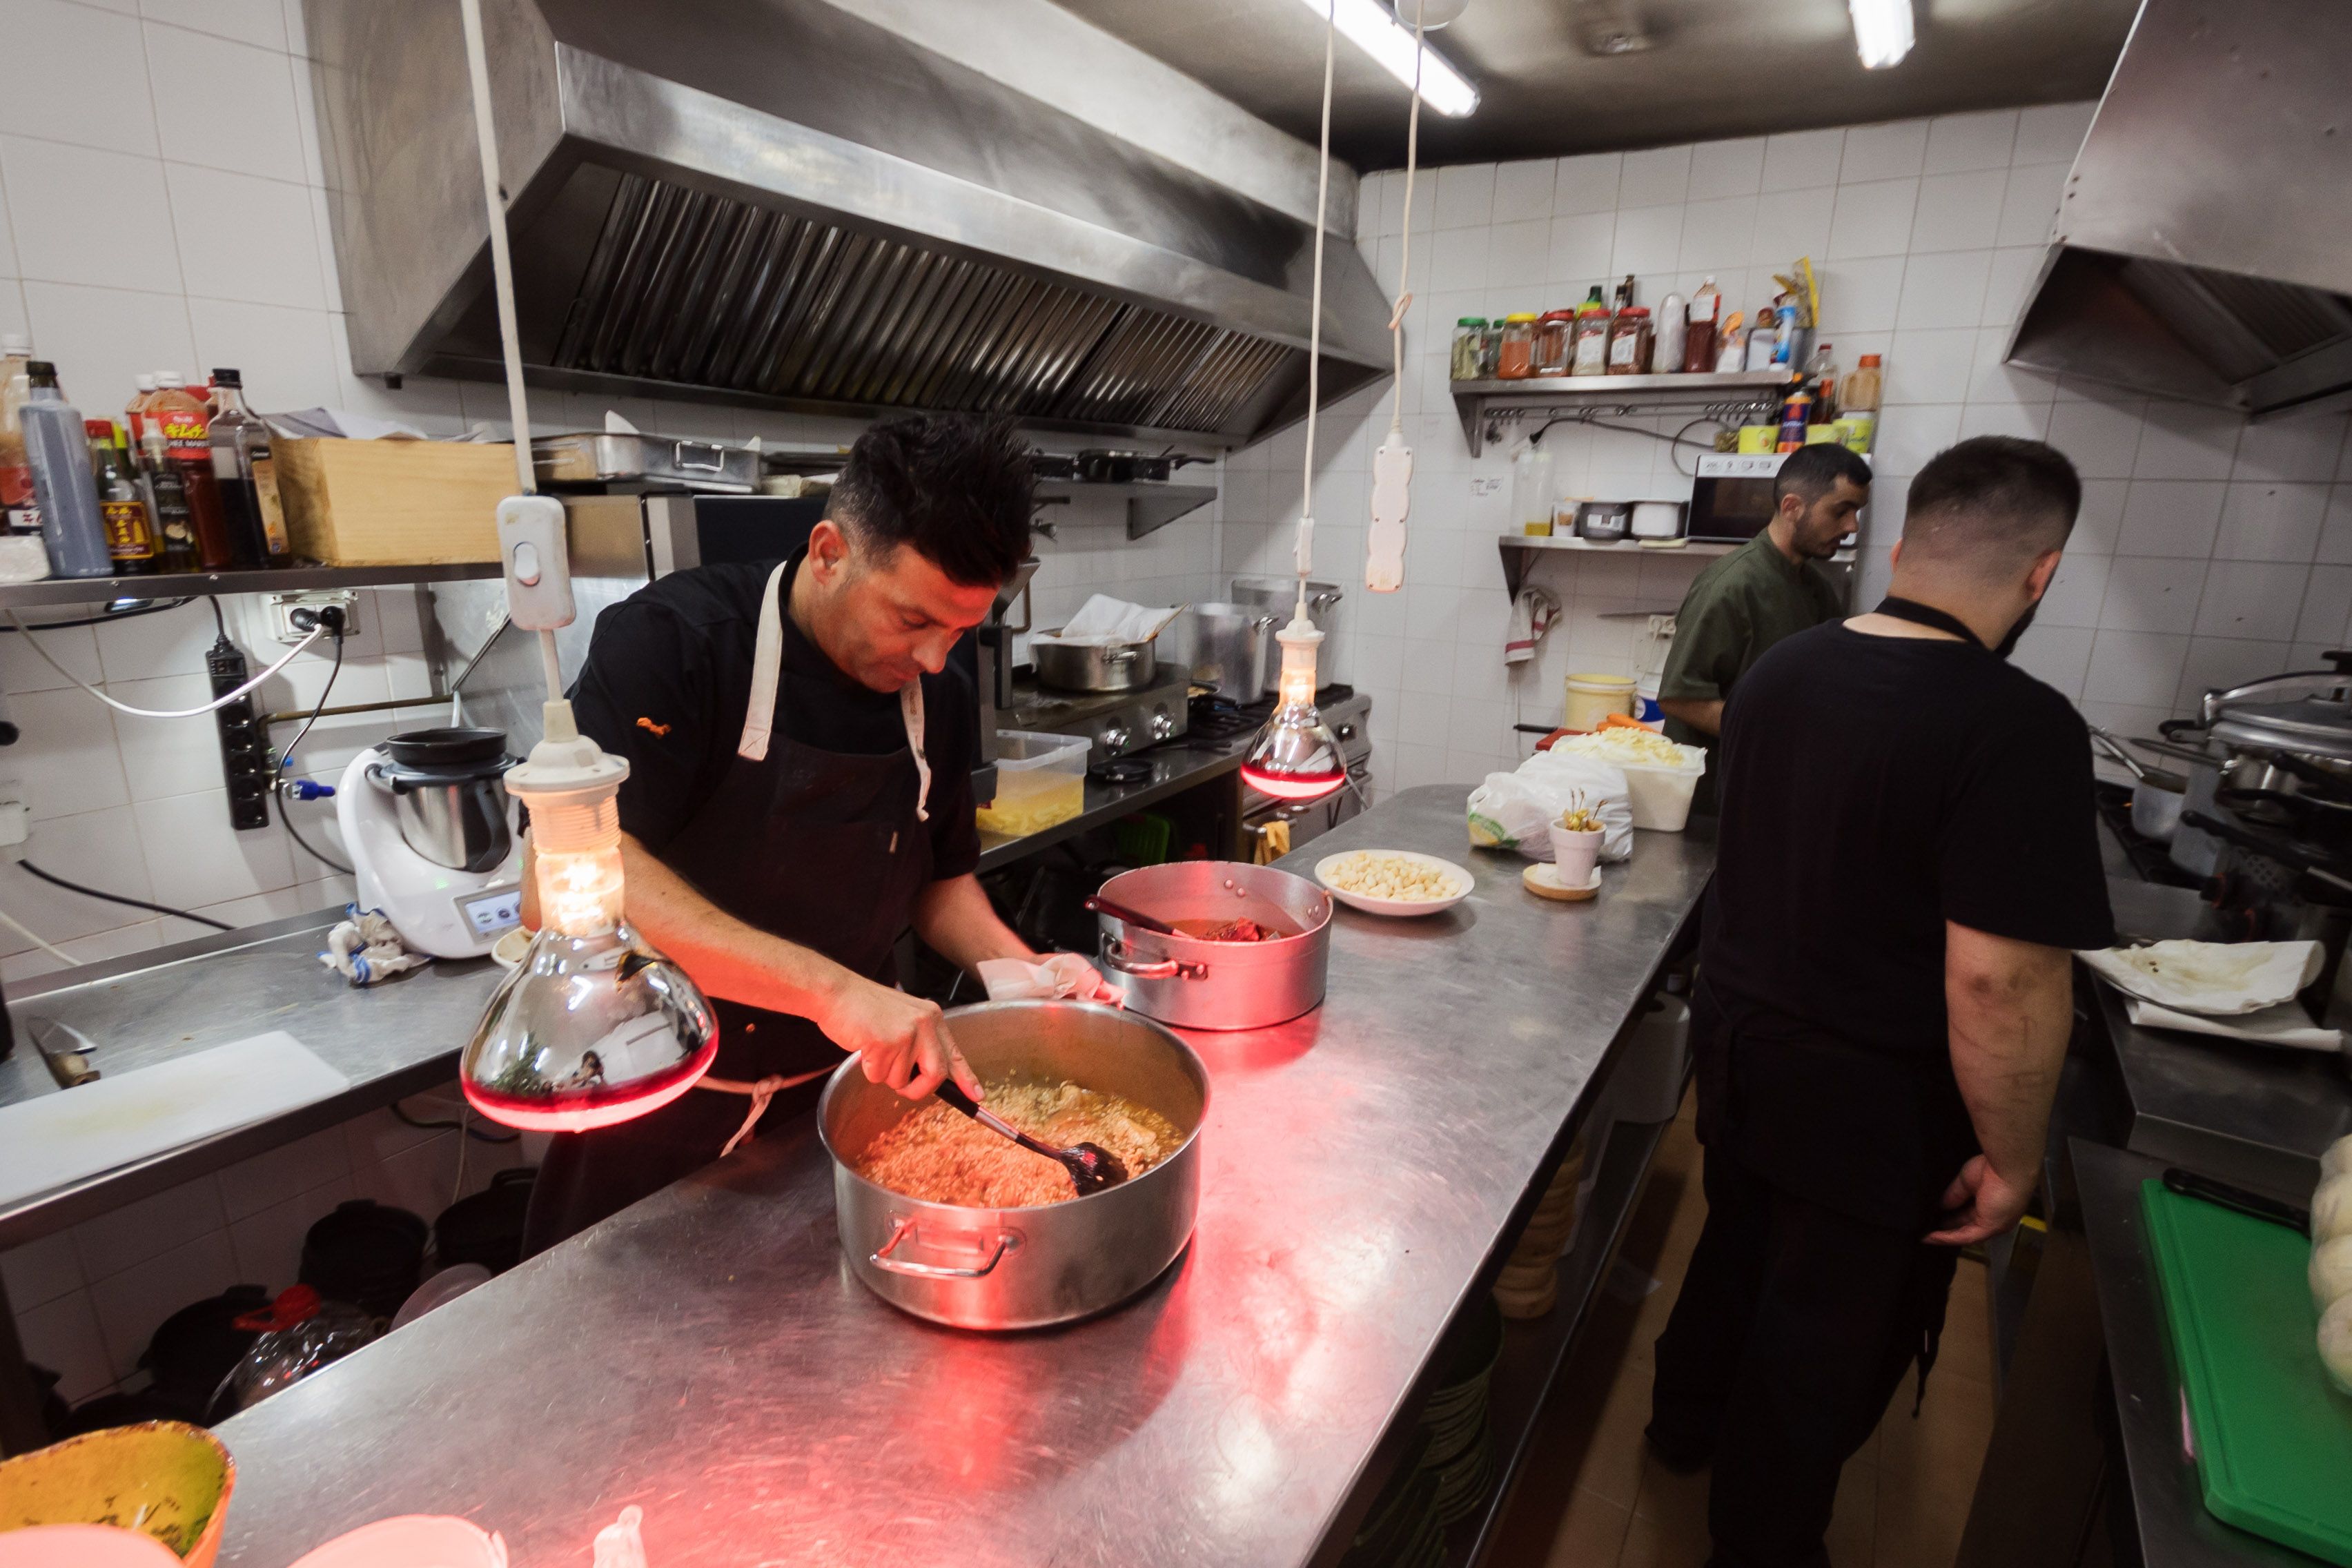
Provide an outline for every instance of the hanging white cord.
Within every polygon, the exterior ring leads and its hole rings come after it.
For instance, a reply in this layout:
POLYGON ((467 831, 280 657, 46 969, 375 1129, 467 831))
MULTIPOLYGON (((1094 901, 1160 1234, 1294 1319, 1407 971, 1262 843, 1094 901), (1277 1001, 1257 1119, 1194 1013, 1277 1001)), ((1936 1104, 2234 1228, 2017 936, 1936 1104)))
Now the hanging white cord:
MULTIPOLYGON (((480 0, 460 0, 482 179, 485 191, 495 300, 502 342, 519 494, 535 494, 535 479, 530 450, 530 430, 525 394, 503 195, 500 183, 480 0)), ((560 696, 560 687, 551 684, 551 696, 560 696)))
POLYGON ((194 717, 212 712, 247 694, 286 668, 293 659, 308 649, 327 629, 323 624, 316 627, 279 660, 242 685, 202 706, 180 710, 149 710, 126 704, 75 676, 47 651, 17 612, 10 608, 8 618, 40 658, 81 690, 115 710, 131 716, 153 719, 175 719, 194 717))
POLYGON ((1421 106, 1421 80, 1424 58, 1423 17, 1427 0, 1414 0, 1414 68, 1409 113, 1408 158, 1405 174, 1399 287, 1391 321, 1394 371, 1391 433, 1402 433, 1402 405, 1403 377, 1402 322, 1412 299, 1410 284, 1410 249, 1413 190, 1417 167, 1418 122, 1421 106))
POLYGON ((81 962, 39 936, 4 910, 0 910, 0 921, 43 951, 70 966, 78 966, 81 962))
POLYGON ((1295 619, 1307 620, 1307 586, 1310 571, 1313 501, 1318 403, 1325 237, 1330 151, 1330 133, 1336 36, 1336 0, 1327 0, 1327 28, 1320 123, 1318 189, 1314 235, 1307 399, 1303 468, 1302 510, 1296 552, 1298 583, 1295 619))

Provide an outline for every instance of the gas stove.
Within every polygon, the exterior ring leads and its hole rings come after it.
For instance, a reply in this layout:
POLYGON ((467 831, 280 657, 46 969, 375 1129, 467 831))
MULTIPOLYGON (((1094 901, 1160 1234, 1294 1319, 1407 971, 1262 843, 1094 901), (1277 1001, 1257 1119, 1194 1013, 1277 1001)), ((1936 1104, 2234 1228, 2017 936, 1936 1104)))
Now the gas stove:
POLYGON ((1089 762, 1096 763, 1187 734, 1189 682, 1171 678, 1143 690, 1097 694, 1071 693, 1043 687, 1024 670, 1012 677, 1010 705, 999 710, 999 728, 1085 737, 1090 741, 1089 762))

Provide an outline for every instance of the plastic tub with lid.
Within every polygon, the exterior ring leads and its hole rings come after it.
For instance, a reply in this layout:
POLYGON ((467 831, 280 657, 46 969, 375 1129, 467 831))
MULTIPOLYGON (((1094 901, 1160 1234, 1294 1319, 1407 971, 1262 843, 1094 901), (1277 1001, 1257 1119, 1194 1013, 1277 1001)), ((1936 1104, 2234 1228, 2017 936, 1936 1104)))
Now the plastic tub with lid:
POLYGON ((1086 737, 1003 730, 996 734, 998 785, 994 800, 976 811, 977 825, 982 831, 1016 837, 1034 834, 1082 814, 1089 743, 1086 737))
POLYGON ((1633 715, 1634 709, 1635 682, 1633 678, 1601 673, 1570 673, 1565 679, 1564 729, 1585 731, 1598 729, 1610 714, 1633 715))

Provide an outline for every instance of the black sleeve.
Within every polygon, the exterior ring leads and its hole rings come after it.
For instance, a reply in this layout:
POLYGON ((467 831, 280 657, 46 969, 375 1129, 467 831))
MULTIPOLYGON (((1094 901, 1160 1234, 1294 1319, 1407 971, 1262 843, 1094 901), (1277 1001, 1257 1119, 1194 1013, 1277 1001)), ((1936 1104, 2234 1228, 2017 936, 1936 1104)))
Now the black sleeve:
POLYGON ((1973 743, 1962 747, 1939 851, 1939 883, 1944 918, 1990 934, 2072 951, 2111 945, 2115 933, 2099 847, 2087 729, 2070 703, 2037 681, 1974 719, 1973 743))
POLYGON ((631 770, 620 791, 617 806, 623 829, 658 854, 685 826, 716 786, 709 762, 716 719, 716 682, 707 641, 669 607, 636 596, 602 611, 572 700, 578 728, 607 752, 628 762, 631 770))
POLYGON ((925 683, 926 757, 933 774, 928 807, 934 880, 946 880, 975 871, 981 852, 971 774, 978 757, 976 695, 958 672, 952 668, 925 683))

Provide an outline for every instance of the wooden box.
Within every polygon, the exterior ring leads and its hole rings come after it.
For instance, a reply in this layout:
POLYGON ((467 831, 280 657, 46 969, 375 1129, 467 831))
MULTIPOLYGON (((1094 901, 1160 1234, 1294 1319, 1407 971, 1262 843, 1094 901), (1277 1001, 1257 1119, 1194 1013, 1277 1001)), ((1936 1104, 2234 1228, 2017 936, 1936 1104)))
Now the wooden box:
POLYGON ((341 567, 498 562, 496 510, 499 502, 517 490, 517 476, 510 445, 385 439, 279 438, 273 443, 276 468, 292 552, 299 558, 341 567))

